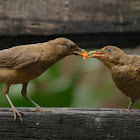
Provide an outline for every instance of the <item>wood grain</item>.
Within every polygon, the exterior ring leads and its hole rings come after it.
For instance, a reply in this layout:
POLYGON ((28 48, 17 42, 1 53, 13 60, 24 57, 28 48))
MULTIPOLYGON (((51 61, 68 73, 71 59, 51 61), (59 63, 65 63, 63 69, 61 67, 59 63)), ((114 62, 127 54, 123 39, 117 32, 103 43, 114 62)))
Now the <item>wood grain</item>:
POLYGON ((107 139, 111 140, 118 139, 140 139, 140 132, 139 134, 140 128, 140 112, 139 110, 129 113, 124 112, 118 109, 79 109, 73 108, 69 109, 65 108, 45 108, 46 110, 49 109, 53 110, 54 112, 53 114, 45 113, 33 112, 29 112, 29 110, 34 108, 18 108, 26 113, 23 116, 23 121, 24 119, 23 126, 20 122, 18 117, 14 123, 13 118, 13 113, 9 112, 8 113, 9 108, 0 108, 0 139, 9 140, 14 139, 23 140, 28 138, 29 140, 33 140, 37 139, 42 140, 48 139, 46 140, 63 140, 61 139, 69 140, 74 139, 79 140, 92 139, 107 139))
POLYGON ((140 15, 139 17, 140 9, 140 1, 138 0, 85 0, 63 0, 59 1, 55 0, 15 0, 0 0, 0 35, 41 35, 64 34, 75 34, 88 33, 119 32, 123 32, 140 31, 140 15))

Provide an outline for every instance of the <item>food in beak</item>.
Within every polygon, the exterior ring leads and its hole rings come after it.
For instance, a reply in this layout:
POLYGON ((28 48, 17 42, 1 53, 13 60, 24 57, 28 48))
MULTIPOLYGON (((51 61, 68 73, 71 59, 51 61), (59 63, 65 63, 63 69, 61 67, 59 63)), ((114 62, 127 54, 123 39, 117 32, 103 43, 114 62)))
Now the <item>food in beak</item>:
POLYGON ((78 55, 83 56, 84 61, 87 57, 88 59, 88 55, 87 52, 82 52, 82 53, 78 55))
POLYGON ((79 52, 75 51, 73 52, 83 57, 84 61, 87 57, 88 59, 88 53, 83 49, 82 48, 79 52))

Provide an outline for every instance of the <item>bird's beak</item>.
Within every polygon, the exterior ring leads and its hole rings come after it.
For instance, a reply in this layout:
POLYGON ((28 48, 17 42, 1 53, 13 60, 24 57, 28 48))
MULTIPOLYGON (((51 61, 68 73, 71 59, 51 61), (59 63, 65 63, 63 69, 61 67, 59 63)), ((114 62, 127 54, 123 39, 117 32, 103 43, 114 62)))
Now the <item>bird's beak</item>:
POLYGON ((88 59, 88 53, 83 49, 79 48, 79 50, 77 51, 73 51, 74 54, 78 55, 83 56, 84 61, 87 57, 88 59))
POLYGON ((91 55, 89 57, 99 58, 103 56, 105 53, 97 51, 91 51, 87 54, 91 55))

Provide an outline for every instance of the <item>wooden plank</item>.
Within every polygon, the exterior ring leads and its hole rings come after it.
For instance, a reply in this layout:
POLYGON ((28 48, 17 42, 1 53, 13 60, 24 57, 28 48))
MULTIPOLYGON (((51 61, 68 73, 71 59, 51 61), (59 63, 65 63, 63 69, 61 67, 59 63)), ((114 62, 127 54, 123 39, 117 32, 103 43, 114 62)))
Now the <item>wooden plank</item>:
POLYGON ((119 8, 119 13, 120 23, 121 27, 120 25, 120 31, 122 32, 135 31, 137 31, 135 32, 140 31, 140 1, 138 0, 120 0, 119 5, 120 5, 119 8))
MULTIPOLYGON (((93 139, 106 139, 110 140, 119 139, 140 139, 140 124, 139 126, 140 120, 140 112, 139 110, 129 113, 124 112, 119 109, 79 109, 73 108, 69 109, 65 108, 49 108, 55 112, 53 114, 45 113, 33 112, 29 112, 29 108, 18 108, 21 110, 25 112, 25 114, 23 117, 24 122, 22 126, 18 118, 14 123, 13 118, 13 113, 9 112, 8 113, 9 108, 0 108, 0 139, 9 140, 15 139, 22 140, 26 139, 33 140, 37 139, 42 140, 46 139, 49 140, 63 140, 61 139, 69 140, 74 139, 78 140, 93 139)), ((48 108, 44 108, 47 110, 48 108)))
POLYGON ((123 32, 140 31, 140 15, 139 17, 140 9, 140 1, 138 0, 80 0, 63 0, 59 1, 55 0, 12 0, 0 0, 0 35, 45 35, 62 34, 97 33, 108 32, 106 33, 113 32, 123 32))

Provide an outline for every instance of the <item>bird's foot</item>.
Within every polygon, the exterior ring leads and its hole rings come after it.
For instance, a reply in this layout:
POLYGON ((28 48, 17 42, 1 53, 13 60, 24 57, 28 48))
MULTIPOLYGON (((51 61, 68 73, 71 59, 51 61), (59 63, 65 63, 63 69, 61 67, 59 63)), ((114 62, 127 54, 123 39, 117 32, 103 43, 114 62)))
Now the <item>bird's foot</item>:
POLYGON ((31 112, 37 112, 35 111, 44 112, 48 112, 53 113, 53 111, 49 110, 45 110, 40 107, 38 107, 34 110, 31 110, 31 112))
POLYGON ((122 109, 122 111, 130 113, 131 112, 135 111, 135 109, 122 109))
POLYGON ((23 118, 22 120, 21 114, 24 114, 22 111, 18 110, 15 108, 11 108, 10 111, 11 112, 15 113, 14 114, 14 122, 16 119, 16 113, 19 117, 21 122, 23 123, 23 118))

